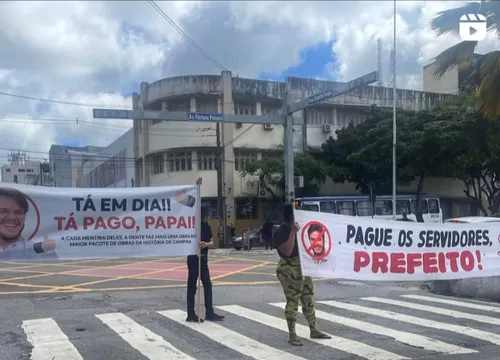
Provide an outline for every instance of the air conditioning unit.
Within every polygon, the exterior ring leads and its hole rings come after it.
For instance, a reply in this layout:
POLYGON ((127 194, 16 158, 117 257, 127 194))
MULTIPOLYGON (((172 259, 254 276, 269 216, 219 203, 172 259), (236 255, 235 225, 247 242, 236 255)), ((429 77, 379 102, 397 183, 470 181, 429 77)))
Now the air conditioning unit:
POLYGON ((261 182, 259 180, 258 187, 258 197, 260 198, 264 198, 268 197, 268 193, 265 187, 261 186, 261 182))
POLYGON ((328 133, 330 133, 332 130, 332 128, 330 124, 324 124, 323 127, 323 132, 328 133))
POLYGON ((264 130, 271 130, 273 129, 273 125, 271 124, 264 124, 264 130))

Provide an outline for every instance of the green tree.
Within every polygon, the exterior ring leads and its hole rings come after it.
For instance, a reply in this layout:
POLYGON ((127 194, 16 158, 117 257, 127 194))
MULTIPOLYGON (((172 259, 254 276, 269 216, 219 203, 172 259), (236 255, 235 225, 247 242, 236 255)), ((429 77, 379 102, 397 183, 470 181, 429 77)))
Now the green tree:
MULTIPOLYGON (((255 177, 255 180, 249 180, 248 185, 252 188, 257 187, 259 182, 261 187, 265 188, 275 200, 281 197, 278 193, 284 193, 285 183, 284 174, 285 170, 283 154, 280 152, 274 156, 264 157, 259 160, 251 162, 240 172, 240 177, 255 177)), ((294 158, 295 166, 295 176, 304 176, 304 187, 295 189, 297 197, 306 196, 315 196, 318 194, 320 187, 326 180, 331 173, 330 166, 327 166, 324 162, 309 154, 296 154, 294 158)))
MULTIPOLYGON (((339 170, 331 177, 338 182, 352 181, 362 193, 369 192, 369 185, 373 183, 377 194, 390 193, 392 188, 392 142, 393 116, 391 111, 382 109, 372 108, 367 120, 357 126, 351 125, 344 129, 337 131, 337 139, 329 138, 323 147, 323 155, 327 163, 335 163, 339 170)), ((418 221, 423 221, 421 210, 421 196, 423 191, 425 179, 441 168, 446 163, 460 152, 457 143, 459 135, 459 126, 455 123, 451 113, 441 112, 415 112, 399 110, 397 114, 397 139, 396 154, 397 182, 407 182, 417 178, 417 197, 416 216, 418 221)))
MULTIPOLYGON (((335 182, 345 183, 350 182, 356 184, 356 189, 364 193, 369 193, 371 184, 376 194, 386 194, 391 192, 392 186, 392 113, 388 110, 372 107, 368 113, 366 120, 356 126, 351 123, 345 128, 336 131, 336 138, 330 137, 322 146, 322 152, 319 156, 328 164, 336 164, 330 175, 335 182)), ((413 179, 412 175, 401 171, 397 172, 398 181, 409 181, 413 179)), ((403 158, 397 157, 397 167, 404 169, 403 158)))
POLYGON ((421 198, 426 178, 440 171, 443 166, 451 161, 464 150, 460 142, 461 129, 460 124, 456 124, 453 112, 435 112, 417 112, 400 123, 401 131, 398 141, 400 155, 404 160, 405 168, 398 170, 412 175, 417 179, 416 200, 416 213, 417 221, 423 222, 422 213, 422 200, 421 198))
POLYGON ((448 166, 453 176, 461 180, 464 184, 465 188, 464 192, 467 197, 472 200, 486 217, 490 212, 497 214, 500 210, 500 123, 495 119, 489 119, 483 116, 473 94, 463 93, 442 105, 442 111, 450 112, 460 129, 459 145, 461 152, 448 166), (487 209, 483 204, 483 198, 487 199, 488 205, 487 209))
MULTIPOLYGON (((478 58, 474 56, 474 52, 477 46, 478 42, 472 41, 463 41, 443 51, 436 58, 434 75, 437 79, 441 77, 451 68, 457 65, 459 70, 465 70, 470 69, 468 73, 469 83, 476 92, 476 97, 479 103, 481 111, 486 117, 495 118, 500 116, 500 103, 498 100, 500 97, 500 51, 495 51, 488 53, 483 56, 478 58)), ((488 31, 495 32, 500 39, 500 2, 499 0, 470 3, 463 7, 447 10, 439 13, 437 17, 431 23, 432 28, 437 32, 437 36, 450 33, 458 36, 460 18, 463 14, 480 13, 486 16, 487 20, 488 31)))

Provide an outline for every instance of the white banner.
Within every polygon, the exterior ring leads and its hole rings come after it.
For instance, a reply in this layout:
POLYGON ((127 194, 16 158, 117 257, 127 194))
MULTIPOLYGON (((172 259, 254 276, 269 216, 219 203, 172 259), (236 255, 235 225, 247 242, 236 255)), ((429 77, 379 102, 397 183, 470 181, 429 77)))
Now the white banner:
POLYGON ((454 223, 448 224, 418 223, 387 220, 377 220, 324 213, 296 210, 295 219, 301 227, 297 235, 302 271, 306 276, 382 281, 420 281, 454 279, 477 277, 496 276, 500 275, 500 223, 458 224, 454 223))
POLYGON ((183 256, 197 253, 198 245, 197 236, 200 224, 196 220, 197 211, 200 200, 198 185, 160 187, 88 189, 90 188, 58 188, 0 183, 0 261, 15 260, 75 259, 90 258, 166 256, 183 256))

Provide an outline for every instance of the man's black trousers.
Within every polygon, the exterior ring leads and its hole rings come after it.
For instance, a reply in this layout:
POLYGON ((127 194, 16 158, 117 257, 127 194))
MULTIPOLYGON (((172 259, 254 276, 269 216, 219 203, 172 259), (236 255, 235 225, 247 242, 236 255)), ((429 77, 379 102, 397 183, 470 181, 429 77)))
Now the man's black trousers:
MULTIPOLYGON (((195 295, 197 290, 198 268, 198 255, 190 255, 187 259, 188 272, 187 293, 187 306, 188 316, 191 316, 195 315, 195 295)), ((206 315, 211 315, 214 313, 212 297, 212 285, 209 272, 207 255, 201 257, 201 281, 203 285, 204 293, 204 299, 206 311, 206 315)))

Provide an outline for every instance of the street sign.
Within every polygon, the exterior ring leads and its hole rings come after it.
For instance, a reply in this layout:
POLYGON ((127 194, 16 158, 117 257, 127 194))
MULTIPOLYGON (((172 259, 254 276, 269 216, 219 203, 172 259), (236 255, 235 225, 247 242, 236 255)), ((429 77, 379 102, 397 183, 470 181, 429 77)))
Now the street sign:
POLYGON ((270 124, 283 125, 285 117, 276 115, 234 115, 218 113, 199 113, 193 112, 171 111, 137 110, 103 109, 93 109, 93 117, 97 119, 125 119, 148 120, 175 121, 189 121, 212 122, 235 123, 264 124, 270 124))
POLYGON ((191 112, 189 113, 188 114, 188 120, 191 121, 200 121, 219 122, 224 122, 225 118, 224 114, 222 113, 205 113, 191 112))
POLYGON ((337 89, 330 89, 293 104, 289 105, 288 110, 288 115, 292 114, 297 111, 301 110, 309 106, 321 103, 329 99, 346 93, 356 88, 373 83, 377 81, 379 76, 377 71, 375 71, 350 81, 344 84, 340 84, 337 89))
POLYGON ((128 119, 129 114, 129 110, 109 109, 93 109, 93 117, 96 118, 117 119, 128 119))

